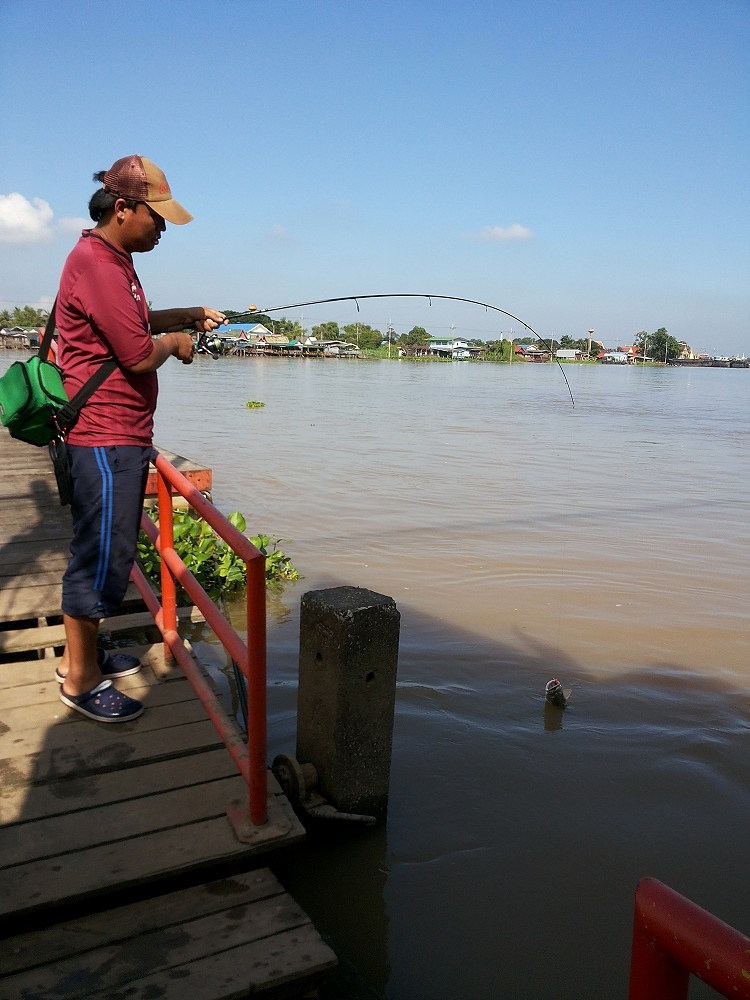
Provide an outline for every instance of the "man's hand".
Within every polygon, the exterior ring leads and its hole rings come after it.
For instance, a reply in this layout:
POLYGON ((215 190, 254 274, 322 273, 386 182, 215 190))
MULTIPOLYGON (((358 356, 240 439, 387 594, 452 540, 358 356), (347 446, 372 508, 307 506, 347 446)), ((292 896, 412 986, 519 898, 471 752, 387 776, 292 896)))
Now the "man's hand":
POLYGON ((195 352, 195 344, 191 335, 183 332, 171 334, 175 341, 175 345, 173 355, 185 364, 191 364, 193 360, 195 352))
POLYGON ((195 351, 195 345, 191 334, 186 332, 169 332, 152 341, 152 349, 149 356, 133 366, 129 366, 127 370, 137 374, 153 371, 159 368, 171 357, 176 357, 184 364, 192 363, 195 351))
POLYGON ((202 318, 196 320, 194 325, 197 332, 209 332, 217 328, 222 324, 226 325, 228 321, 226 317, 223 313, 208 307, 196 307, 203 312, 202 318))

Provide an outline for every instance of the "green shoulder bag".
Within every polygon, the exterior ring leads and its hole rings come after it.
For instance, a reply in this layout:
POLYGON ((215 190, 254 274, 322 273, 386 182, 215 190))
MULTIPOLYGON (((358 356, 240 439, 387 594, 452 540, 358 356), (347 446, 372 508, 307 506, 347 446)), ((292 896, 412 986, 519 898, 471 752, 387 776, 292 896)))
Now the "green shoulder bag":
POLYGON ((38 446, 46 446, 55 438, 62 438, 74 422, 82 406, 116 366, 112 360, 103 363, 98 370, 81 388, 71 401, 67 398, 63 385, 61 371, 53 362, 47 360, 55 326, 55 303, 50 314, 38 355, 24 362, 15 361, 0 379, 0 421, 14 438, 38 446))

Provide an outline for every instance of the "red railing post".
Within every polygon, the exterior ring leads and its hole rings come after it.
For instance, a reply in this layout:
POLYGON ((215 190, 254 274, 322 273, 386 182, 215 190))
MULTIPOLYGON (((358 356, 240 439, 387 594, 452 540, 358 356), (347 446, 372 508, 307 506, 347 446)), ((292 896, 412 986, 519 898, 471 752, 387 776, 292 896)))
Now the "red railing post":
POLYGON ((267 776, 266 749, 267 738, 266 677, 265 561, 262 557, 247 561, 246 598, 247 642, 248 652, 245 674, 247 686, 248 751, 250 776, 249 787, 249 810, 251 821, 256 824, 266 822, 267 776))
POLYGON ((648 880, 642 880, 637 887, 631 954, 629 1000, 688 1000, 689 972, 677 963, 658 944, 653 931, 653 918, 658 904, 650 897, 648 880))
MULTIPOLYGON (((162 473, 157 468, 157 486, 159 521, 159 531, 162 553, 174 549, 172 496, 171 489, 162 473)), ((166 631, 176 630, 177 624, 177 589, 174 577, 168 567, 165 559, 162 554, 160 571, 161 581, 163 624, 166 631)), ((166 640, 164 646, 165 660, 173 660, 173 654, 166 640)))
POLYGON ((268 823, 266 688, 266 597, 265 559, 261 552, 233 525, 177 469, 155 451, 151 460, 157 471, 157 489, 159 509, 159 529, 143 511, 140 525, 159 553, 161 560, 161 597, 155 593, 138 567, 134 566, 131 576, 163 635, 166 658, 177 660, 228 749, 248 787, 247 812, 230 804, 229 817, 240 839, 255 836, 246 830, 248 821, 254 828, 268 823), (247 570, 247 641, 243 641, 211 599, 174 549, 172 491, 179 493, 244 562, 247 570), (238 665, 247 683, 248 741, 242 740, 236 726, 205 679, 177 631, 177 587, 178 583, 198 607, 227 652, 238 665))
POLYGON ((690 974, 696 975, 723 996, 746 1000, 750 997, 750 939, 652 877, 640 880, 636 891, 633 939, 631 958, 629 1000, 687 1000, 690 974))

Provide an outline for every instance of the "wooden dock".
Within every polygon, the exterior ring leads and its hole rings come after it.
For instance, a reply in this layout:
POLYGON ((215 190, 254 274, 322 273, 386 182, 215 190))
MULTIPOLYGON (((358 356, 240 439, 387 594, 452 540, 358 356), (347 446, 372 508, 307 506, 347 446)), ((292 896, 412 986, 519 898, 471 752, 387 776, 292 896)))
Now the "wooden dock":
MULTIPOLYGON (((0 948, 0 997, 41 1000, 104 997, 220 999, 261 993, 265 996, 300 996, 312 989, 337 961, 302 911, 262 864, 272 852, 300 842, 305 832, 270 772, 269 823, 254 830, 247 844, 239 841, 227 817, 227 805, 246 797, 246 787, 188 682, 164 664, 161 645, 134 647, 145 667, 117 684, 145 703, 147 712, 129 724, 97 725, 61 705, 54 673, 62 643, 60 580, 66 560, 70 512, 60 506, 47 451, 14 442, 3 429, 0 433, 0 772, 0 924, 6 937, 0 948)), ((103 630, 114 634, 151 617, 137 610, 106 622, 103 630)))

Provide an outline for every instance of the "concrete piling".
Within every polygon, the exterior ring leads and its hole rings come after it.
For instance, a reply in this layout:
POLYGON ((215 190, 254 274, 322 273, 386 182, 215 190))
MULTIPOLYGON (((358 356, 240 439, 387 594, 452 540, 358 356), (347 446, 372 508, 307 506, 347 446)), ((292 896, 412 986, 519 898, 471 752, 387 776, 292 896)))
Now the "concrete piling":
POLYGON ((318 773, 318 792, 341 812, 383 816, 387 808, 393 730, 400 619, 394 599, 360 588, 349 586, 309 592, 301 600, 300 647, 296 760, 313 764, 318 773))

